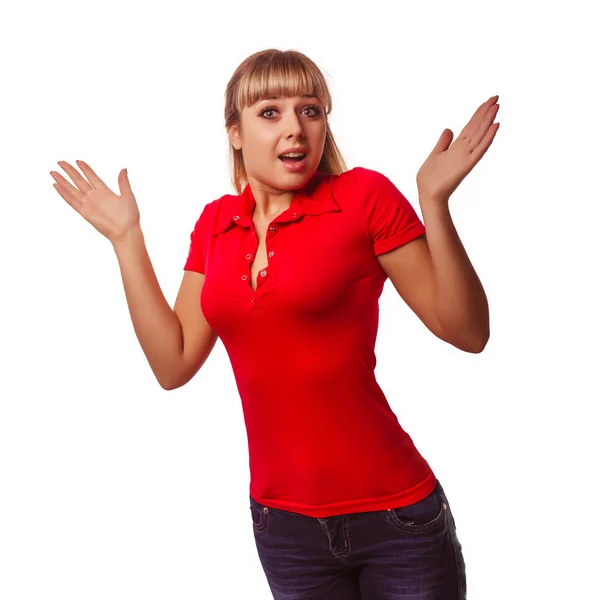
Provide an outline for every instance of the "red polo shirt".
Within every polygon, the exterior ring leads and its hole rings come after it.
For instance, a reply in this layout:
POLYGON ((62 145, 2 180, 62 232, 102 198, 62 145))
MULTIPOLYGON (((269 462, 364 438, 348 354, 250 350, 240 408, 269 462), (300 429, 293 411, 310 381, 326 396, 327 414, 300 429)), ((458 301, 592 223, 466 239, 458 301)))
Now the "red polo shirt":
POLYGON ((251 216, 256 202, 248 184, 239 195, 226 195, 205 205, 192 233, 189 254, 184 269, 206 274, 200 302, 204 317, 221 339, 230 359, 241 401, 248 439, 251 497, 264 505, 316 517, 387 509, 415 503, 428 495, 436 485, 436 477, 398 421, 374 375, 376 360, 374 349, 378 326, 378 302, 387 276, 376 257, 425 233, 425 228, 410 203, 385 175, 370 169, 356 167, 338 176, 315 173, 301 190, 297 190, 290 207, 272 221, 265 234, 269 266, 259 273, 256 292, 250 286, 250 266, 259 247, 251 216))

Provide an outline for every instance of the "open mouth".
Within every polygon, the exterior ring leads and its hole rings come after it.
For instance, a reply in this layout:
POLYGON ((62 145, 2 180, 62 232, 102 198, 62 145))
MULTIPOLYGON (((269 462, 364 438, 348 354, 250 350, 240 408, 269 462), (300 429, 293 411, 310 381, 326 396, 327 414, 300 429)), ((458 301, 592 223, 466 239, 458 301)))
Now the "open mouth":
POLYGON ((281 154, 278 158, 283 162, 300 162, 306 158, 306 154, 296 157, 286 157, 282 155, 281 154))

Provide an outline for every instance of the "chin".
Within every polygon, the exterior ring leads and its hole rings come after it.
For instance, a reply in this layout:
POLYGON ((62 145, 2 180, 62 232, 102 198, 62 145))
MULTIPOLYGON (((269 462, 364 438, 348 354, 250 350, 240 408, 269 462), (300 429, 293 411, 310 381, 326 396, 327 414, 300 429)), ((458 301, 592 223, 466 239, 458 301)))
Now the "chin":
POLYGON ((297 182, 292 189, 299 189, 303 187, 312 179, 318 169, 316 168, 307 169, 301 172, 295 173, 288 173, 287 176, 297 182))

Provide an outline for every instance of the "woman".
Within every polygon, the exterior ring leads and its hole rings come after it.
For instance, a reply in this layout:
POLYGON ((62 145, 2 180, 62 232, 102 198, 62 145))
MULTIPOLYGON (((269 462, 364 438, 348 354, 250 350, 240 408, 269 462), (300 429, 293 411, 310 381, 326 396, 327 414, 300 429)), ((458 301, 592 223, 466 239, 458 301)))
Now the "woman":
POLYGON ((451 510, 443 488, 393 413, 374 376, 379 297, 386 278, 434 335, 467 352, 481 352, 490 334, 486 296, 454 229, 448 210, 448 197, 486 151, 495 135, 496 96, 482 105, 451 147, 452 132, 446 129, 417 175, 419 199, 427 230, 408 201, 384 174, 361 167, 347 170, 328 124, 332 101, 321 70, 302 53, 270 49, 251 55, 237 68, 226 89, 225 123, 230 145, 235 195, 227 194, 205 206, 193 229, 182 282, 173 311, 163 297, 144 244, 137 206, 125 169, 119 175, 120 196, 114 195, 86 163, 76 161, 86 178, 67 162, 59 162, 76 186, 52 171, 58 193, 112 243, 119 262, 130 313, 138 339, 160 385, 169 391, 185 384, 199 371, 220 336, 230 358, 243 407, 250 455, 250 510, 259 557, 274 598, 368 600, 399 598, 461 599, 466 597, 465 565, 451 510))

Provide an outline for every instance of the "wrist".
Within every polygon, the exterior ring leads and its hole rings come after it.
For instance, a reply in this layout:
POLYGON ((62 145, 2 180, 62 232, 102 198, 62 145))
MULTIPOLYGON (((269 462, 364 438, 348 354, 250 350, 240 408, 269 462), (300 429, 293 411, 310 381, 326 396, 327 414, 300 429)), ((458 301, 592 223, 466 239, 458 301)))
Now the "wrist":
POLYGON ((138 222, 124 233, 117 238, 111 240, 111 244, 116 252, 136 244, 143 240, 143 233, 141 229, 140 223, 138 222))
POLYGON ((447 196, 440 197, 427 193, 423 192, 419 192, 418 195, 419 202, 422 207, 426 206, 430 209, 438 210, 442 210, 449 211, 449 197, 447 196))

